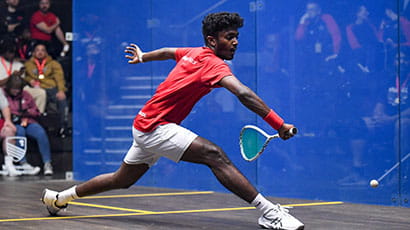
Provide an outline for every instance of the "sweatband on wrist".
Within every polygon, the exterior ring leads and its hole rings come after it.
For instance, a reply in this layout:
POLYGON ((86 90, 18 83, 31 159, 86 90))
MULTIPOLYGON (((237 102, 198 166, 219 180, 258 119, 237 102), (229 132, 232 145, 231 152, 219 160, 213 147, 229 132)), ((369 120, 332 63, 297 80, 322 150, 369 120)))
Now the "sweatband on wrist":
POLYGON ((272 127, 276 130, 280 129, 283 124, 284 124, 284 120, 277 114, 272 110, 270 110, 270 111, 263 119, 272 127))

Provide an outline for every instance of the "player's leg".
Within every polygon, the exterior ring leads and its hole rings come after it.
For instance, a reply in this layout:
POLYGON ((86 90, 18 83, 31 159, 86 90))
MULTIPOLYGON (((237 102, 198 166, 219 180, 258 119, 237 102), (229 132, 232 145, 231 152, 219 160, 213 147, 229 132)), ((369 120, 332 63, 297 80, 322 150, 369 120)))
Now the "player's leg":
POLYGON ((249 203, 251 203, 257 195, 258 193, 254 186, 250 183, 248 179, 236 168, 222 149, 216 145, 212 143, 206 139, 201 137, 197 137, 192 143, 183 156, 181 160, 189 162, 203 164, 208 166, 212 171, 216 177, 220 182, 223 185, 232 192, 249 203))
POLYGON ((265 228, 296 230, 304 229, 304 225, 298 220, 289 214, 288 211, 279 205, 275 205, 261 195, 242 173, 234 166, 225 153, 220 147, 201 137, 197 137, 191 144, 180 160, 207 165, 212 171, 216 177, 226 188, 244 200, 253 205, 262 212, 262 216, 258 220, 259 225, 265 228))
POLYGON ((116 189, 128 188, 141 178, 150 167, 146 164, 129 165, 123 162, 119 169, 115 172, 100 175, 93 178, 88 181, 78 185, 76 188, 76 192, 78 197, 82 197, 92 195, 111 190, 116 189))
POLYGON ((99 175, 79 185, 77 185, 60 192, 45 189, 42 196, 42 200, 51 215, 55 215, 59 211, 67 206, 67 203, 74 199, 85 196, 93 195, 99 193, 115 189, 128 188, 144 175, 151 165, 154 164, 159 157, 145 151, 136 140, 137 139, 136 132, 133 132, 134 141, 124 159, 124 161, 116 172, 99 175))
POLYGON ((88 196, 115 189, 127 188, 134 184, 138 179, 142 177, 149 168, 148 164, 141 164, 133 165, 127 164, 123 162, 119 169, 116 172, 112 173, 103 174, 95 177, 81 184, 72 187, 65 190, 61 192, 58 192, 47 189, 43 190, 42 200, 51 215, 55 215, 62 209, 66 207, 69 202, 80 197, 88 196))

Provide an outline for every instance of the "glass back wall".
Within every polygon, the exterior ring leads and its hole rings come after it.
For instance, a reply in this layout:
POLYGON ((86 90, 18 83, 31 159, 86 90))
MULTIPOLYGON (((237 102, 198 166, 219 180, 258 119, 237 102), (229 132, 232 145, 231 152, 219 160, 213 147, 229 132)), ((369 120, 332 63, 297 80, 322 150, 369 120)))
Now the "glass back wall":
MULTIPOLYGON (((262 99, 288 122, 299 128, 300 132, 292 140, 272 142, 256 162, 249 163, 242 160, 239 151, 238 138, 241 127, 247 124, 257 125, 269 133, 276 132, 261 119, 244 107, 235 96, 223 88, 214 90, 197 104, 182 125, 221 146, 242 172, 264 193, 272 196, 327 200, 338 200, 361 203, 408 206, 409 193, 410 151, 409 141, 410 119, 408 88, 410 81, 409 54, 410 38, 409 5, 404 1, 374 1, 338 0, 334 1, 270 0, 245 1, 223 0, 197 1, 177 0, 103 1, 74 1, 74 30, 75 34, 73 63, 74 139, 74 174, 76 179, 85 180, 101 173, 116 171, 132 142, 131 130, 133 118, 174 66, 174 61, 169 60, 132 65, 128 64, 123 51, 128 44, 137 43, 144 52, 163 47, 191 47, 204 45, 201 30, 201 21, 207 13, 221 11, 238 12, 245 20, 245 25, 240 30, 239 48, 233 60, 228 62, 234 74, 244 83, 260 95, 262 99), (373 179, 379 180, 379 187, 371 188, 368 183, 373 179)), ((137 184, 149 186, 204 190, 226 191, 205 166, 174 162, 162 158, 137 184)))

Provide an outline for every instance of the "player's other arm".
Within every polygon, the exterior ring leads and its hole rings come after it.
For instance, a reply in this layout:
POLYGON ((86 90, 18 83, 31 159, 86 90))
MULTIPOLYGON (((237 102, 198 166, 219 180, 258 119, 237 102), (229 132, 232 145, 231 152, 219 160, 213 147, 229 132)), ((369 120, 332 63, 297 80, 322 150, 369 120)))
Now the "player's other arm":
POLYGON ((234 76, 227 76, 222 79, 219 83, 221 86, 227 89, 235 95, 237 96, 241 103, 249 109, 254 112, 260 116, 269 124, 275 129, 278 130, 279 134, 282 139, 287 139, 292 136, 287 132, 294 127, 293 125, 284 123, 283 119, 278 116, 273 110, 269 108, 263 100, 254 92, 248 87, 244 85, 234 76))
POLYGON ((158 60, 162 60, 175 59, 175 56, 176 48, 162 48, 148 52, 142 52, 140 48, 136 45, 134 44, 130 44, 130 45, 126 47, 125 53, 130 54, 125 56, 128 60, 129 59, 128 63, 133 64, 135 64, 145 62, 158 60))

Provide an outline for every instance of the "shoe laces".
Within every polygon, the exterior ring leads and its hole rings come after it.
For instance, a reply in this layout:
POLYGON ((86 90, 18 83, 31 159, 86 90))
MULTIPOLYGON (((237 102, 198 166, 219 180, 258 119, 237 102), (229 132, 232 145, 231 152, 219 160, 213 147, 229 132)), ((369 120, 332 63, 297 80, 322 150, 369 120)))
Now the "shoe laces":
POLYGON ((289 213, 289 207, 283 206, 282 206, 279 204, 274 205, 276 206, 276 212, 285 213, 289 213))
POLYGON ((263 215, 265 219, 269 220, 273 224, 280 224, 281 220, 285 217, 289 215, 288 213, 289 213, 288 207, 284 207, 278 204, 276 204, 263 215))

